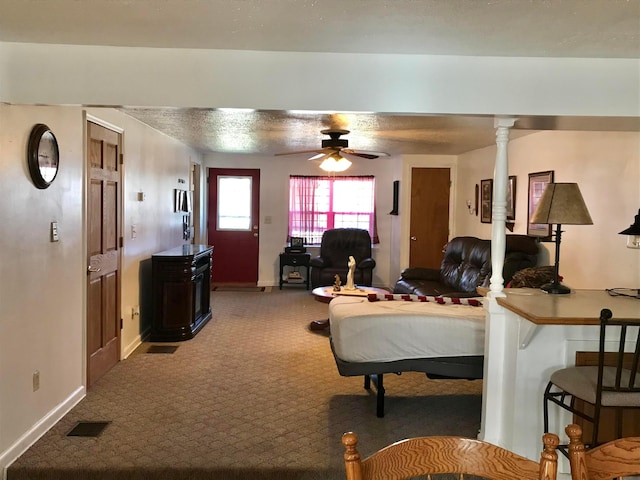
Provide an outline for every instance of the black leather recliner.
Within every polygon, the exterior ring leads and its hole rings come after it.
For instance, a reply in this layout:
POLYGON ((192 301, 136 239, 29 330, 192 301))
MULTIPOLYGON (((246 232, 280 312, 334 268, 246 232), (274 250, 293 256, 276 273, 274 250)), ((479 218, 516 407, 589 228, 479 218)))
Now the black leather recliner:
POLYGON ((367 230, 352 228, 339 228, 325 231, 322 237, 319 256, 310 259, 311 275, 311 288, 333 285, 335 281, 335 274, 339 275, 343 285, 345 284, 348 271, 349 256, 353 256, 356 262, 356 267, 354 273, 354 284, 371 286, 372 280, 372 271, 376 264, 375 260, 371 256, 371 238, 367 230))
MULTIPOLYGON (((394 288, 394 293, 423 295, 430 296, 465 297, 479 296, 476 290, 477 286, 489 287, 492 272, 491 257, 491 241, 472 237, 456 237, 447 244, 443 260, 440 269, 416 267, 404 269, 394 288)), ((536 265, 538 250, 538 242, 536 238, 524 235, 507 235, 503 273, 504 284, 507 285, 517 271, 536 265)))

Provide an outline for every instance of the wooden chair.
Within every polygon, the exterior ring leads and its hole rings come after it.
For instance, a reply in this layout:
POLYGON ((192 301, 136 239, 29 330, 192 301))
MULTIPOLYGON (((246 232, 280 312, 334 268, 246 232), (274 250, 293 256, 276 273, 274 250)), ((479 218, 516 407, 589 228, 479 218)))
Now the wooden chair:
MULTIPOLYGON (((602 309, 600 315, 600 331, 598 361, 598 366, 575 366, 561 369, 553 372, 544 393, 544 431, 549 432, 549 402, 553 403, 589 422, 594 426, 591 437, 587 442, 587 446, 591 448, 599 444, 599 432, 601 425, 601 411, 603 407, 615 409, 615 438, 621 438, 623 434, 623 409, 640 408, 640 328, 634 331, 633 327, 640 327, 640 323, 621 319, 614 319, 610 309, 602 309), (606 351, 606 338, 614 334, 613 328, 617 329, 616 351, 606 351), (575 403, 578 399, 591 405, 593 414, 589 414, 583 409, 577 409, 575 403)), ((566 455, 567 445, 560 445, 558 449, 566 455)))
POLYGON ((582 442, 582 430, 579 425, 571 424, 565 430, 570 440, 568 449, 572 480, 607 480, 634 475, 640 475, 640 437, 628 437, 611 441, 592 449, 587 450, 582 442))
POLYGON ((555 450, 560 440, 555 434, 545 434, 543 438, 544 446, 540 463, 520 456, 510 451, 492 444, 469 438, 449 436, 418 437, 397 442, 378 451, 363 461, 357 449, 358 438, 355 433, 349 432, 342 435, 342 443, 345 448, 344 456, 347 480, 401 480, 425 475, 448 474, 457 474, 460 479, 465 475, 472 475, 495 480, 552 480, 556 478, 557 468, 557 454, 555 450))

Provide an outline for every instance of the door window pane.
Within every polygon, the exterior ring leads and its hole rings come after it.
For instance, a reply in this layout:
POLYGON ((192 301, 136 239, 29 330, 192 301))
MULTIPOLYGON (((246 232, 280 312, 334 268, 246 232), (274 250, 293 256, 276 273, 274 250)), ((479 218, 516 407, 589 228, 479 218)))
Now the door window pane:
POLYGON ((232 230, 249 231, 251 228, 251 211, 252 181, 251 177, 225 176, 218 176, 218 196, 217 203, 218 207, 217 218, 217 226, 218 230, 232 230))

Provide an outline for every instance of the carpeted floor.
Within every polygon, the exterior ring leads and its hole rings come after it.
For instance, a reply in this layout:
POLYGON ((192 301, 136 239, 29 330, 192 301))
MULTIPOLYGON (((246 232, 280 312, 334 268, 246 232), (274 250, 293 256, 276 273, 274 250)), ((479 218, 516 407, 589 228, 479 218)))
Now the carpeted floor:
POLYGON ((430 380, 418 373, 385 376, 386 414, 382 419, 375 417, 375 395, 362 389, 362 377, 340 377, 333 361, 327 333, 308 330, 310 320, 326 318, 328 305, 315 301, 309 291, 297 289, 274 290, 269 293, 212 292, 213 318, 193 340, 171 344, 178 347, 174 353, 147 353, 151 345, 145 344, 101 379, 85 399, 8 469, 8 480, 113 480, 164 479, 168 480, 303 479, 344 479, 341 438, 343 431, 355 431, 360 437, 360 450, 365 456, 391 442, 418 435, 459 435, 475 437, 480 425, 482 381, 452 380, 430 380), (111 421, 100 436, 91 438, 65 436, 78 421, 111 421))

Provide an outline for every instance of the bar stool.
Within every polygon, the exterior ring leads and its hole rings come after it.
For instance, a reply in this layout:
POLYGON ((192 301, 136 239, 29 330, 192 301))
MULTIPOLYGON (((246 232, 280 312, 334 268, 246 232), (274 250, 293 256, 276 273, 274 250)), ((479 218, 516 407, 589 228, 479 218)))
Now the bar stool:
MULTIPOLYGON (((551 402, 593 424, 593 431, 590 441, 585 443, 590 449, 598 444, 598 437, 602 407, 615 408, 616 426, 616 438, 621 438, 623 434, 622 429, 623 409, 632 408, 640 408, 640 376, 638 370, 640 359, 640 327, 640 322, 613 318, 612 310, 602 309, 600 315, 600 331, 598 361, 598 366, 575 366, 561 369, 553 372, 544 393, 544 431, 549 433, 549 403, 551 402), (593 406, 593 414, 591 415, 575 408, 575 400, 581 400, 593 406), (607 331, 610 338, 617 337, 617 351, 606 351, 607 331)), ((558 449, 567 457, 567 445, 559 445, 558 449)))

